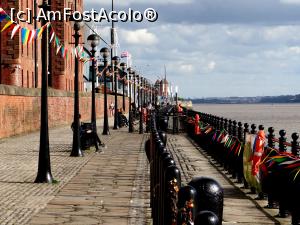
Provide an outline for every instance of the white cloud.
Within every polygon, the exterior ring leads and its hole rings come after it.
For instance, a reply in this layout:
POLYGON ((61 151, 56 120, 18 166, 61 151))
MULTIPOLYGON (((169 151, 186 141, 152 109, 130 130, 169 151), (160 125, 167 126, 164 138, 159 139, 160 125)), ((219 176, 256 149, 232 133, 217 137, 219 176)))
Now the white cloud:
POLYGON ((300 4, 300 0, 280 0, 281 3, 286 4, 300 4))
POLYGON ((213 71, 214 70, 216 66, 216 62, 214 61, 210 61, 207 66, 207 67, 209 71, 213 71))
POLYGON ((190 73, 194 71, 194 66, 191 64, 183 64, 179 66, 179 68, 182 72, 186 73, 190 73))
POLYGON ((121 30, 120 32, 126 42, 126 43, 136 45, 152 45, 157 43, 158 41, 158 39, 155 34, 151 33, 146 29, 139 29, 137 30, 131 31, 125 30, 121 30))

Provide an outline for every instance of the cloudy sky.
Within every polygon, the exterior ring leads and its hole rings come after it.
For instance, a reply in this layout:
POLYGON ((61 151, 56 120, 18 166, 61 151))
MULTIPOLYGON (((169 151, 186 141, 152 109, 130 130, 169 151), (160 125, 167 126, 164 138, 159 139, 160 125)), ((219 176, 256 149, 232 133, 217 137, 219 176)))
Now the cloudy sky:
MULTIPOLYGON (((133 64, 148 78, 154 81, 164 75, 164 65, 166 65, 168 79, 175 85, 179 85, 179 95, 185 97, 200 97, 253 96, 289 94, 300 94, 300 0, 151 0, 114 0, 116 10, 128 10, 129 7, 135 10, 143 10, 150 7, 156 9, 160 18, 154 23, 147 22, 139 23, 117 23, 117 28, 120 47, 118 51, 128 50, 133 55, 133 64)), ((111 5, 111 0, 85 0, 85 10, 105 8, 110 11, 111 5)), ((98 30, 103 38, 109 42, 109 27, 104 23, 98 23, 98 30)))

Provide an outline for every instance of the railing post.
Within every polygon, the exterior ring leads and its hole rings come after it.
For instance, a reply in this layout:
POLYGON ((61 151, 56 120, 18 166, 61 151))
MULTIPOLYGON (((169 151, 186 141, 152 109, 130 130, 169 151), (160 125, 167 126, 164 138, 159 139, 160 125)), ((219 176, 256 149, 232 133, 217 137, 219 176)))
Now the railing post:
POLYGON ((187 184, 195 188, 197 192, 196 199, 197 197, 196 204, 196 208, 197 212, 206 211, 210 211, 214 213, 215 213, 219 220, 219 223, 216 225, 220 225, 222 224, 223 214, 223 204, 224 194, 223 189, 218 182, 211 178, 205 177, 195 177, 187 184))
POLYGON ((229 119, 228 124, 228 131, 229 135, 232 135, 232 121, 233 120, 229 119))
POLYGON ((192 224, 195 218, 197 212, 196 211, 196 197, 197 195, 196 190, 194 187, 187 185, 188 186, 181 187, 178 193, 178 201, 177 205, 178 211, 177 221, 177 225, 190 224, 192 224))
POLYGON ((274 148, 275 146, 275 142, 274 140, 275 136, 274 131, 275 131, 273 127, 269 127, 268 130, 269 134, 268 132, 268 147, 270 148, 274 148))
POLYGON ((224 129, 224 118, 222 116, 220 119, 220 130, 224 129))
POLYGON ((299 157, 299 141, 298 143, 299 134, 297 133, 293 133, 291 137, 292 137, 293 141, 291 142, 292 146, 291 150, 293 155, 299 157))
POLYGON ((224 121, 224 128, 228 133, 228 119, 225 118, 224 121))
POLYGON ((236 137, 237 137, 237 121, 235 120, 231 123, 233 124, 232 129, 232 135, 236 137))
MULTIPOLYGON (((246 140, 246 134, 250 133, 249 132, 249 124, 248 123, 244 123, 244 135, 243 142, 245 146, 246 140)), ((249 186, 244 176, 243 175, 243 179, 244 187, 242 187, 246 189, 249 188, 249 186)))
MULTIPOLYGON (((241 151, 237 157, 237 162, 236 166, 237 174, 237 182, 239 183, 243 183, 243 157, 242 148, 241 151)), ((240 122, 238 122, 237 135, 238 140, 242 143, 243 141, 243 124, 240 122)))
POLYGON ((286 152, 287 148, 286 144, 285 143, 287 138, 286 137, 286 131, 284 130, 280 130, 279 133, 280 136, 279 141, 279 151, 282 152, 286 152))
MULTIPOLYGON (((269 127, 268 130, 268 134, 267 138, 268 142, 268 147, 273 149, 274 147, 275 149, 275 140, 274 142, 275 135, 274 133, 275 131, 273 127, 269 127)), ((271 209, 276 207, 276 204, 273 197, 271 193, 267 193, 268 195, 268 206, 267 204, 266 208, 270 208, 271 209)))
MULTIPOLYGON (((286 131, 284 130, 280 130, 279 133, 280 137, 279 138, 279 151, 282 152, 286 152, 287 148, 286 144, 285 143, 287 138, 286 137, 286 131)), ((286 203, 282 202, 284 201, 279 200, 279 214, 278 216, 282 218, 286 218, 288 215, 289 214, 286 206, 286 203)), ((284 191, 286 190, 281 190, 284 191)))
POLYGON ((256 128, 257 128, 255 124, 252 124, 251 127, 251 132, 249 133, 254 134, 256 134, 257 133, 256 128))

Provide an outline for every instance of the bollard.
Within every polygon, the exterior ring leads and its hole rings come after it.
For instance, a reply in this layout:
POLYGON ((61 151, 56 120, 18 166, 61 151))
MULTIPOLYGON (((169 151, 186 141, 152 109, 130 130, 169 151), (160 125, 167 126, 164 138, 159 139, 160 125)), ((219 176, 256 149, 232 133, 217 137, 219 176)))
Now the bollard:
MULTIPOLYGON (((268 134, 267 139, 268 143, 268 147, 273 149, 274 147, 275 149, 275 140, 274 142, 275 135, 274 133, 275 131, 273 127, 269 127, 268 130, 268 134)), ((273 209, 277 207, 278 203, 275 201, 273 196, 272 193, 267 193, 268 202, 267 206, 264 207, 267 208, 273 209)), ((267 180, 266 182, 268 182, 267 180)))
POLYGON ((163 153, 161 156, 160 160, 159 175, 158 195, 157 202, 158 200, 157 205, 159 225, 163 223, 163 219, 164 213, 163 214, 164 208, 164 198, 165 178, 164 176, 166 168, 170 166, 175 166, 175 162, 173 158, 171 157, 169 153, 163 153))
POLYGON ((165 131, 159 131, 159 136, 162 141, 166 147, 167 141, 167 136, 165 131))
POLYGON ((148 161, 149 163, 150 161, 150 153, 151 149, 150 151, 151 143, 150 139, 148 139, 145 143, 145 150, 148 161))
MULTIPOLYGON (((239 155, 238 154, 236 164, 237 178, 237 182, 239 183, 243 183, 243 148, 242 146, 239 155)), ((243 124, 240 122, 238 122, 237 136, 238 140, 242 143, 244 139, 243 136, 243 124)))
POLYGON ((196 195, 196 190, 194 187, 187 185, 188 186, 181 187, 178 193, 178 201, 177 205, 178 211, 177 221, 177 225, 192 224, 195 218, 197 212, 195 207, 196 195))
POLYGON ((286 137, 286 131, 284 130, 280 130, 279 133, 280 137, 279 138, 279 151, 282 152, 286 152, 287 148, 285 143, 287 138, 286 137))
POLYGON ((165 221, 161 224, 166 225, 172 225, 176 223, 177 217, 177 204, 176 206, 178 199, 178 192, 181 185, 181 177, 179 169, 175 166, 170 166, 165 169, 164 188, 164 194, 163 192, 164 202, 163 221, 165 221))
POLYGON ((197 214, 194 225, 216 225, 220 224, 220 222, 216 214, 210 211, 202 211, 197 214))
POLYGON ((291 151, 293 155, 298 157, 300 156, 299 153, 299 144, 298 140, 299 138, 299 134, 297 133, 293 133, 291 137, 292 137, 292 141, 293 140, 291 144, 292 144, 292 146, 291 151))
POLYGON ((223 211, 223 189, 218 182, 211 178, 205 177, 196 177, 192 179, 192 180, 188 185, 192 186, 196 189, 197 193, 196 208, 197 212, 208 210, 216 214, 219 220, 219 221, 218 225, 222 225, 223 211))

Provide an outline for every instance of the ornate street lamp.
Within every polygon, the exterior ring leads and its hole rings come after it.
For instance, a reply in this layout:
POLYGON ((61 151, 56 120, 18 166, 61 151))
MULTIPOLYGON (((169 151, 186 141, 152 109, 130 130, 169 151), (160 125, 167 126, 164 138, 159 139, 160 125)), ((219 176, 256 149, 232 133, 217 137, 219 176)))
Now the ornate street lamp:
POLYGON ((123 61, 120 65, 120 67, 122 70, 123 75, 122 73, 122 78, 123 94, 122 103, 122 107, 125 113, 126 108, 125 105, 125 84, 126 72, 125 72, 127 68, 127 64, 124 62, 123 61))
POLYGON ((143 98, 142 93, 144 78, 142 77, 140 77, 140 86, 142 86, 138 89, 140 90, 139 95, 140 109, 139 107, 140 113, 139 129, 139 134, 143 134, 144 133, 143 130, 143 98))
POLYGON ((100 51, 100 55, 103 57, 104 61, 104 69, 102 73, 103 74, 104 82, 104 116, 103 133, 101 134, 105 135, 109 135, 110 134, 109 130, 107 106, 107 76, 106 76, 108 68, 108 60, 107 60, 110 54, 110 50, 107 48, 102 48, 100 51))
MULTIPOLYGON (((78 157, 79 156, 83 157, 83 153, 80 146, 80 133, 79 129, 80 125, 79 114, 79 83, 78 60, 79 59, 75 58, 75 66, 74 70, 75 74, 74 79, 74 110, 73 131, 73 139, 72 150, 70 156, 78 157)), ((73 27, 75 32, 73 36, 75 40, 75 49, 79 44, 79 38, 82 36, 78 33, 80 29, 83 24, 82 22, 74 22, 73 27)))
POLYGON ((98 138, 96 120, 96 115, 95 96, 95 77, 96 63, 95 58, 96 48, 99 44, 100 42, 100 38, 99 36, 95 34, 92 34, 88 36, 87 40, 90 45, 92 49, 90 52, 91 52, 92 60, 92 104, 91 121, 93 129, 93 134, 95 146, 95 147, 98 152, 98 144, 97 140, 98 138))
MULTIPOLYGON (((38 171, 37 176, 34 182, 37 183, 52 183, 53 179, 51 171, 50 157, 49 142, 48 116, 48 68, 47 64, 48 58, 46 52, 47 52, 48 38, 48 29, 45 29, 42 35, 41 52, 42 52, 41 56, 42 62, 42 76, 41 97, 41 101, 40 134, 39 159, 38 162, 38 171)), ((43 9, 46 14, 50 7, 47 0, 43 0, 43 3, 39 7, 43 9)), ((41 24, 42 26, 46 25, 47 21, 42 18, 41 24)))
POLYGON ((115 55, 112 59, 112 63, 114 67, 114 72, 115 86, 114 84, 115 88, 115 106, 114 121, 114 125, 113 129, 119 129, 118 122, 118 100, 117 96, 118 84, 117 86, 118 82, 118 69, 117 67, 120 62, 120 57, 116 56, 115 55))
POLYGON ((136 81, 137 75, 135 71, 132 71, 133 77, 133 92, 134 106, 134 110, 133 115, 135 120, 136 114, 136 81))
POLYGON ((132 115, 133 117, 132 112, 132 105, 131 107, 132 101, 132 87, 131 82, 132 76, 134 73, 134 72, 131 67, 129 68, 128 69, 128 80, 129 84, 128 82, 129 94, 129 132, 132 133, 133 131, 133 124, 132 115))

